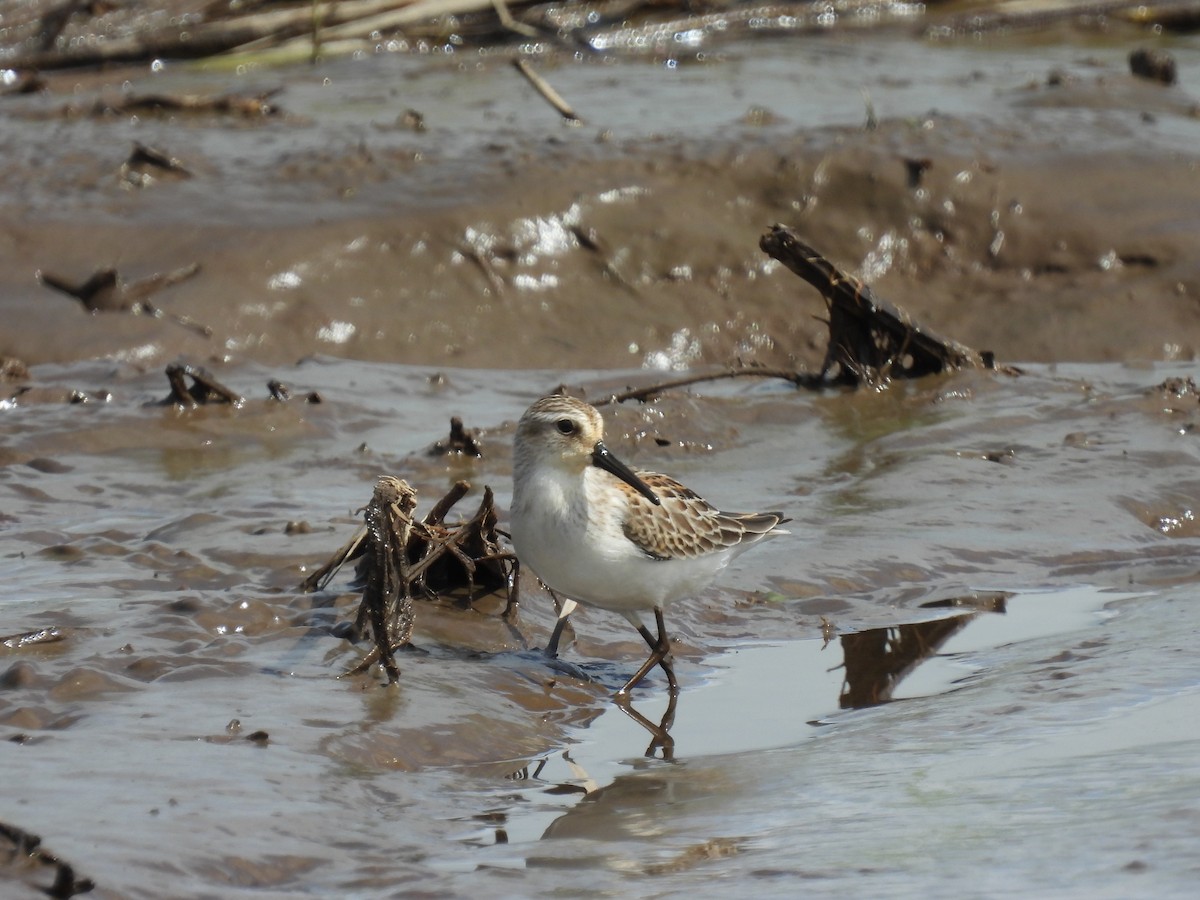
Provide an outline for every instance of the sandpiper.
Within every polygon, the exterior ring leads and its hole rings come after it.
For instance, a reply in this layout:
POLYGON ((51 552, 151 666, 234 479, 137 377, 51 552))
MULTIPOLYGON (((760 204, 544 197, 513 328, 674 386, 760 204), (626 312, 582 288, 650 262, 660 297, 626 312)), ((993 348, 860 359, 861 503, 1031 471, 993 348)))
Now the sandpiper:
MULTIPOLYGON (((510 532, 518 556, 550 589, 578 603, 622 613, 650 646, 652 654, 616 695, 622 699, 658 664, 666 673, 672 695, 679 693, 662 613, 667 603, 703 589, 734 557, 765 537, 787 533, 776 527, 787 520, 781 512, 724 513, 667 475, 633 471, 616 459, 603 442, 603 419, 595 408, 575 398, 554 395, 537 401, 520 418, 514 444, 514 484, 510 532), (651 634, 638 614, 653 611, 659 634, 651 634)), ((575 602, 565 602, 547 651, 554 655, 561 629, 575 602)))

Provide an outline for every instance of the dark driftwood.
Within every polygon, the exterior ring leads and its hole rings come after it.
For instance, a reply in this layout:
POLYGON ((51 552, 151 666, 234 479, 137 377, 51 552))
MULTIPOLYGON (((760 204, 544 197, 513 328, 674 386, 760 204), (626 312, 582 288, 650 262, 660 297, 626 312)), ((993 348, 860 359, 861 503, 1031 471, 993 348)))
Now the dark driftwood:
POLYGON ((436 442, 428 452, 430 456, 454 455, 478 458, 483 458, 482 448, 474 431, 465 428, 460 417, 452 417, 450 423, 450 430, 447 440, 436 442))
POLYGON ((393 654, 410 641, 415 622, 413 601, 416 591, 431 598, 466 588, 468 602, 503 588, 508 592, 507 618, 515 612, 517 603, 517 563, 512 554, 500 548, 493 494, 486 486, 478 512, 469 520, 456 525, 444 525, 445 514, 470 490, 468 482, 459 482, 431 510, 423 521, 413 520, 417 494, 405 481, 391 476, 381 476, 364 514, 366 525, 323 566, 302 582, 301 591, 323 590, 344 563, 359 558, 358 575, 365 585, 354 628, 360 634, 369 633, 375 647, 345 675, 359 674, 377 662, 382 664, 392 684, 400 677, 393 654))
POLYGON ((775 225, 760 240, 761 249, 815 287, 825 299, 829 313, 829 342, 818 378, 825 380, 836 365, 838 371, 835 381, 850 384, 884 382, 893 377, 912 378, 962 368, 995 368, 992 355, 940 337, 914 323, 903 310, 876 297, 870 287, 841 271, 784 225, 775 225))
POLYGON ((245 399, 218 381, 205 368, 186 364, 176 363, 167 365, 166 372, 171 391, 167 398, 161 401, 161 405, 173 405, 191 408, 201 405, 214 404, 229 404, 235 406, 242 406, 245 399), (190 377, 191 385, 187 384, 190 377))
POLYGON ((407 548, 414 526, 411 515, 416 506, 416 493, 405 481, 389 476, 379 478, 372 498, 365 511, 366 531, 366 582, 355 625, 360 632, 369 632, 374 643, 372 651, 347 674, 363 672, 378 660, 384 666, 390 684, 397 682, 400 674, 394 658, 395 652, 409 642, 415 625, 407 553, 407 548))

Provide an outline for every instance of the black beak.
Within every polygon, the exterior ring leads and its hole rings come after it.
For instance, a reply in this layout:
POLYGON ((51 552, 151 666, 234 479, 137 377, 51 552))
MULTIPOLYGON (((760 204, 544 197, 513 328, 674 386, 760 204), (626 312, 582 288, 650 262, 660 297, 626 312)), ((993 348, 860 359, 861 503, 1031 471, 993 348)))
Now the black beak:
POLYGON ((635 489, 655 505, 661 505, 661 501, 651 488, 630 469, 613 455, 602 442, 597 442, 592 455, 594 465, 611 473, 635 489))

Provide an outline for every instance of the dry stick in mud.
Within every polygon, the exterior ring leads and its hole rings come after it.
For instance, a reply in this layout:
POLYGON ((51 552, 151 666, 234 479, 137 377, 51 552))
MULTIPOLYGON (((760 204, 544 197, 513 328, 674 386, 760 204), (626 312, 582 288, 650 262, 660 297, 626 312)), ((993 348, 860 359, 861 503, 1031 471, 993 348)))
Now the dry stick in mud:
MULTIPOLYGON (((700 383, 740 377, 754 377, 786 380, 799 387, 817 389, 830 383, 828 376, 836 364, 838 371, 834 382, 880 384, 893 377, 912 378, 960 368, 996 368, 992 355, 937 336, 913 322, 903 310, 876 297, 870 287, 841 271, 784 225, 776 225, 761 238, 760 248, 814 286, 825 298, 829 314, 829 341, 819 374, 751 366, 730 367, 716 372, 698 373, 617 393, 594 401, 595 406, 634 400, 645 402, 667 391, 700 383)), ((1005 374, 1019 374, 1018 368, 999 367, 1005 374)), ((566 388, 561 384, 557 391, 565 394, 566 388)))
POLYGON ((582 125, 582 120, 573 109, 542 76, 537 73, 525 60, 519 58, 513 61, 514 66, 549 104, 559 113, 568 124, 575 125, 582 125))
POLYGON ((815 287, 825 299, 829 313, 829 341, 818 379, 825 380, 835 363, 839 371, 835 381, 848 384, 881 383, 892 377, 911 378, 962 368, 995 368, 993 356, 937 336, 913 322, 903 310, 876 297, 870 287, 841 271, 784 225, 776 225, 759 240, 761 249, 815 287))
POLYGON ((239 407, 245 403, 244 398, 221 383, 204 368, 180 363, 173 363, 166 366, 166 374, 170 387, 170 393, 159 405, 173 405, 189 408, 212 403, 227 404, 239 407), (191 386, 187 382, 188 378, 192 379, 191 386))
POLYGON ((356 666, 345 674, 350 675, 364 671, 378 660, 387 672, 389 685, 397 682, 400 674, 394 656, 396 651, 409 642, 415 625, 407 551, 414 527, 411 515, 416 506, 416 493, 405 481, 388 476, 379 479, 372 498, 365 511, 367 563, 366 583, 355 624, 360 633, 369 630, 375 645, 371 652, 356 666))
POLYGON ((413 588, 432 596, 466 587, 469 601, 480 591, 490 593, 505 587, 509 595, 504 615, 508 619, 517 609, 518 600, 515 557, 500 548, 493 494, 487 486, 478 511, 469 521, 451 527, 443 523, 448 512, 470 489, 468 482, 459 482, 433 507, 422 522, 413 520, 417 494, 405 481, 391 476, 381 476, 364 514, 366 525, 329 562, 306 579, 300 589, 306 592, 323 589, 346 561, 362 558, 360 573, 365 575, 365 587, 354 627, 361 633, 369 631, 375 646, 362 661, 344 675, 360 674, 378 661, 384 666, 390 685, 399 679, 394 653, 410 641, 414 625, 413 588))

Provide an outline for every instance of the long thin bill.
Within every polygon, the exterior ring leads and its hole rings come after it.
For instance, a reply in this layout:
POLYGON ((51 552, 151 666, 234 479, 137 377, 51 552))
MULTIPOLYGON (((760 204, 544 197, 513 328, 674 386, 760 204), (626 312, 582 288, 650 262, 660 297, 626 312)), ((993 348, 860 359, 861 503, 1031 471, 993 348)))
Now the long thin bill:
POLYGON ((592 454, 594 465, 611 473, 635 489, 655 505, 661 505, 661 501, 651 488, 623 463, 613 455, 602 442, 597 442, 592 454))

